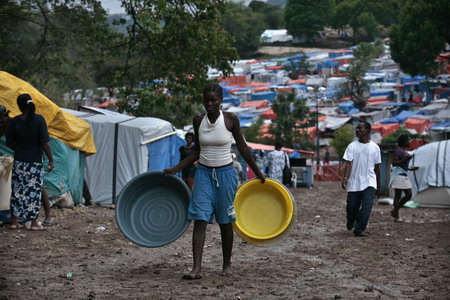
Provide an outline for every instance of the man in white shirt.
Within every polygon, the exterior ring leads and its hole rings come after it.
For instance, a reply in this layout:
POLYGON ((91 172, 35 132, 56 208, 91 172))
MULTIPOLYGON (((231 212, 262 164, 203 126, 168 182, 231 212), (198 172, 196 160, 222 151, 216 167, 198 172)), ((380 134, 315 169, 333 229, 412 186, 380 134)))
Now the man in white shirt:
POLYGON ((348 145, 343 157, 346 162, 342 187, 348 191, 346 208, 347 216, 347 230, 353 230, 356 237, 366 237, 365 230, 367 226, 370 216, 374 198, 376 193, 378 198, 380 195, 380 170, 381 156, 380 149, 377 144, 371 141, 369 137, 371 126, 368 122, 360 122, 356 129, 357 140, 348 145))

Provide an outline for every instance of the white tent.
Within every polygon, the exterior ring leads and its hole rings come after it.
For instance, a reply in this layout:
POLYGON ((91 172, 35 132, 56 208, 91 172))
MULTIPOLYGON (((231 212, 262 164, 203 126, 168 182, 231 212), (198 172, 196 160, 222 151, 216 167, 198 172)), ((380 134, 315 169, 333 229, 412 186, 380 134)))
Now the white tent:
POLYGON ((441 141, 430 143, 419 148, 414 153, 413 158, 410 162, 410 165, 417 166, 420 168, 416 171, 409 171, 408 176, 412 184, 413 201, 425 207, 443 207, 450 208, 450 140, 441 141))
POLYGON ((86 121, 90 124, 97 151, 95 155, 86 158, 86 174, 85 178, 88 185, 95 204, 106 206, 114 204, 122 189, 131 179, 140 174, 152 170, 161 170, 167 167, 175 165, 179 160, 179 147, 185 142, 176 135, 176 131, 170 122, 155 118, 139 118, 123 115, 106 115, 81 112, 65 109, 65 110, 86 121))

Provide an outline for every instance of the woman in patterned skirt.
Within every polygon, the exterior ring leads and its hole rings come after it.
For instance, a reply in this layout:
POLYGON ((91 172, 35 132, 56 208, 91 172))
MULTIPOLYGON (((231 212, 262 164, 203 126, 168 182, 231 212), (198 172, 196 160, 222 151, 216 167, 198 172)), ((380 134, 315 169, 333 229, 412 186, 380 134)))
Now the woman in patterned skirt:
POLYGON ((275 150, 269 153, 267 159, 267 165, 269 169, 268 176, 272 179, 277 181, 281 183, 283 182, 283 170, 286 163, 289 168, 290 166, 289 159, 286 152, 282 151, 283 144, 281 140, 277 140, 275 143, 275 150))
POLYGON ((37 219, 40 211, 40 206, 43 182, 43 153, 44 151, 49 161, 47 171, 50 172, 54 166, 51 150, 49 144, 49 138, 45 119, 40 115, 35 113, 35 106, 29 94, 20 94, 17 99, 17 103, 21 113, 10 121, 6 140, 7 144, 14 152, 14 164, 12 172, 11 219, 11 229, 17 229, 24 226, 17 223, 17 218, 31 219, 30 231, 41 231, 46 229, 37 223, 37 219))

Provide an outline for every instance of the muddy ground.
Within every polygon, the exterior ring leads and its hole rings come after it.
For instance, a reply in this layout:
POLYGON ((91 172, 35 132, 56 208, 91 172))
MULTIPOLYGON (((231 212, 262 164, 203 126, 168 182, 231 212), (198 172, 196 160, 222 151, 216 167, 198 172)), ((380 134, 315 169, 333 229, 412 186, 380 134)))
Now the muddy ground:
POLYGON ((291 189, 298 203, 298 218, 296 227, 286 240, 273 247, 256 247, 244 242, 236 235, 233 259, 234 276, 230 277, 219 276, 221 269, 221 252, 218 225, 209 225, 204 256, 203 280, 187 281, 180 279, 191 267, 191 242, 192 224, 183 236, 173 243, 161 248, 143 248, 130 243, 118 230, 114 217, 114 210, 100 207, 77 207, 73 209, 54 209, 58 224, 43 232, 31 232, 27 230, 12 230, 6 227, 0 228, 0 299, 229 299, 450 299, 450 211, 445 209, 407 208, 401 211, 406 223, 395 223, 389 215, 390 207, 385 205, 375 205, 367 232, 371 235, 366 238, 358 238, 345 229, 345 193, 337 183, 319 183, 311 189, 301 188, 291 189))

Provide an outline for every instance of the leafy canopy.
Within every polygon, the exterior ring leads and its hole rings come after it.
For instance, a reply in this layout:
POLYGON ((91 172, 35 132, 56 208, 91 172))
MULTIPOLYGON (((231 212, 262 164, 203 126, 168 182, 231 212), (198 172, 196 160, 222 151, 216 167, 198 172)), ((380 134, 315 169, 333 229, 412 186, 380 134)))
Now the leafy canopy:
POLYGON ((309 38, 313 37, 318 31, 322 31, 327 24, 328 26, 334 7, 334 0, 288 0, 285 10, 285 21, 288 32, 294 36, 299 37, 304 34, 309 38))
POLYGON ((450 1, 439 1, 435 0, 431 1, 421 0, 406 0, 400 12, 399 23, 393 27, 390 33, 392 58, 399 63, 402 70, 412 75, 429 75, 433 76, 437 74, 439 66, 435 60, 437 56, 443 49, 445 44, 450 42, 450 19, 449 15, 450 9, 450 1))

